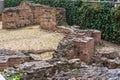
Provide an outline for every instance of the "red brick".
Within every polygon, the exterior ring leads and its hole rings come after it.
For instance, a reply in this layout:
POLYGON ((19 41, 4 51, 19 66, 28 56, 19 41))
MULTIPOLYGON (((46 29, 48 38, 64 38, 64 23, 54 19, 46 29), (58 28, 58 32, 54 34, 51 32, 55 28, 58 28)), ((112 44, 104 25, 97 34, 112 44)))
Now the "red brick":
MULTIPOLYGON (((23 27, 31 25, 40 25, 41 28, 44 29, 56 30, 57 21, 55 20, 59 20, 61 19, 57 19, 57 15, 58 17, 60 14, 61 18, 64 18, 65 14, 65 10, 60 8, 58 9, 50 7, 44 6, 45 5, 36 4, 28 2, 22 2, 18 7, 8 8, 6 8, 3 12, 2 20, 3 22, 3 29, 13 29, 21 27, 23 27), (58 10, 58 15, 57 13, 58 10)), ((66 19, 62 19, 60 20, 64 20, 66 19)))
POLYGON ((8 59, 8 63, 9 67, 14 67, 12 66, 16 65, 20 64, 24 62, 24 59, 17 57, 13 57, 15 58, 10 58, 8 59))
POLYGON ((91 57, 92 59, 92 57, 94 54, 94 39, 90 37, 83 37, 85 38, 81 38, 81 40, 76 40, 75 43, 75 51, 76 53, 82 61, 87 62, 88 62, 91 57))
POLYGON ((8 68, 8 66, 7 62, 0 62, 0 70, 4 70, 4 69, 8 68))

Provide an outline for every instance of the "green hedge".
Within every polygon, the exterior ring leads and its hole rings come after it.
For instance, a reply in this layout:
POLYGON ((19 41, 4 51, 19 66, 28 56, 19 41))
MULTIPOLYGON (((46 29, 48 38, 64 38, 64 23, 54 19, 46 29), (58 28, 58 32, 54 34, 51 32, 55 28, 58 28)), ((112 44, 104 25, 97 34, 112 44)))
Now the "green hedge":
POLYGON ((87 3, 83 5, 79 10, 79 14, 81 14, 81 20, 80 24, 83 29, 87 29, 85 28, 92 29, 90 28, 95 29, 97 29, 102 31, 102 38, 109 41, 116 43, 120 43, 120 33, 118 31, 120 28, 120 10, 112 8, 109 5, 109 3, 103 3, 93 4, 95 5, 87 3))
POLYGON ((4 0, 4 6, 7 7, 14 7, 19 5, 21 1, 24 1, 22 0, 4 0))

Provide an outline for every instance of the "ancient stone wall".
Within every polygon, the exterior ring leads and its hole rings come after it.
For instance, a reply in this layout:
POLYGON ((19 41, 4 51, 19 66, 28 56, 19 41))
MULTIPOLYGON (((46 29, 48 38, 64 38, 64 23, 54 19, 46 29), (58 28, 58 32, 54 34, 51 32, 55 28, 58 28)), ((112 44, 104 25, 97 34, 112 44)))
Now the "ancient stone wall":
POLYGON ((57 51, 58 52, 54 54, 54 57, 57 58, 64 57, 68 59, 81 58, 79 59, 85 62, 88 62, 92 57, 94 54, 94 38, 85 36, 85 33, 80 33, 78 34, 70 34, 64 37, 64 38, 60 43, 58 46, 57 51))
POLYGON ((66 22, 66 12, 64 8, 56 8, 57 12, 57 24, 59 25, 65 22, 66 22))
POLYGON ((25 55, 25 54, 19 51, 17 52, 18 51, 6 50, 0 50, 0 71, 5 69, 9 67, 13 67, 14 66, 22 63, 26 61, 30 60, 30 57, 25 55))
POLYGON ((0 21, 2 21, 2 15, 0 13, 0 21))
POLYGON ((63 21, 67 21, 65 19, 65 9, 48 7, 48 6, 37 4, 35 4, 31 2, 22 2, 19 6, 11 8, 7 8, 3 11, 2 18, 3 25, 3 29, 13 29, 26 26, 33 25, 40 25, 40 26, 42 29, 44 25, 44 28, 48 28, 49 29, 53 28, 53 29, 57 26, 57 22, 63 21))
POLYGON ((14 7, 12 8, 6 8, 3 13, 2 16, 3 27, 2 25, 3 29, 13 29, 25 26, 31 25, 31 18, 30 20, 31 16, 31 11, 30 13, 29 9, 22 9, 14 7))
POLYGON ((56 20, 56 9, 54 8, 49 9, 51 8, 42 8, 41 11, 42 11, 42 15, 40 17, 40 22, 39 20, 40 26, 40 28, 45 29, 52 30, 56 30, 56 25, 57 27, 56 20))

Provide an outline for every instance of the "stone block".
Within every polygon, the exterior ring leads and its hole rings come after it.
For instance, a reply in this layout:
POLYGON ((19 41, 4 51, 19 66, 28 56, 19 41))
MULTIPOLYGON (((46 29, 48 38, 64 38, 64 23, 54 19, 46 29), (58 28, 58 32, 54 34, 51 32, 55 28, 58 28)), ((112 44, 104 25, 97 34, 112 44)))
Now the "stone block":
POLYGON ((85 36, 92 37, 93 37, 96 44, 102 43, 101 42, 101 31, 95 30, 80 30, 80 33, 85 33, 87 35, 85 36))
POLYGON ((13 57, 12 59, 12 57, 8 59, 8 66, 10 67, 14 67, 12 66, 20 64, 24 62, 24 58, 23 60, 22 57, 13 57))
POLYGON ((58 58, 63 57, 67 58, 68 59, 80 58, 81 61, 88 62, 94 55, 94 39, 91 37, 84 36, 86 35, 84 33, 81 33, 77 34, 70 34, 64 37, 63 40, 62 39, 59 45, 58 44, 57 52, 53 55, 58 58))
POLYGON ((83 37, 85 38, 81 38, 77 40, 77 39, 73 42, 75 42, 75 51, 76 53, 82 61, 87 62, 94 56, 94 39, 90 37, 83 37))
POLYGON ((30 57, 25 55, 25 54, 19 51, 17 52, 18 51, 6 50, 0 50, 0 70, 3 70, 9 68, 7 67, 12 67, 22 63, 26 61, 29 61, 30 59, 30 57))

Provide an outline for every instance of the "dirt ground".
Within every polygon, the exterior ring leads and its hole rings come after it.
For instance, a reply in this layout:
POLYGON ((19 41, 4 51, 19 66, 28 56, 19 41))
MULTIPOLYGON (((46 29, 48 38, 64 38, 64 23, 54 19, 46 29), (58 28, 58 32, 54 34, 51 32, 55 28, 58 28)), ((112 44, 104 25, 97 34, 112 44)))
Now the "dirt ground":
POLYGON ((64 36, 63 34, 52 32, 41 30, 40 31, 39 26, 30 26, 32 27, 28 27, 16 30, 2 30, 1 28, 0 33, 0 49, 1 49, 5 48, 3 49, 16 50, 28 50, 35 49, 33 50, 46 49, 56 49, 58 44, 60 41, 64 36))
MULTIPOLYGON (((35 50, 48 49, 56 49, 60 41, 64 36, 64 34, 57 33, 48 31, 40 30, 38 25, 36 26, 30 26, 23 28, 15 30, 3 30, 1 29, 2 27, 2 23, 0 22, 0 49, 5 49, 18 51, 16 50, 33 50, 31 49, 35 50)), ((48 59, 52 57, 53 52, 49 52, 47 53, 46 53, 38 55, 31 55, 34 57, 38 59, 39 60, 44 60, 48 59)))
POLYGON ((104 45, 106 46, 104 47, 113 48, 120 54, 120 44, 118 45, 119 44, 114 44, 110 42, 106 41, 103 41, 104 45))

